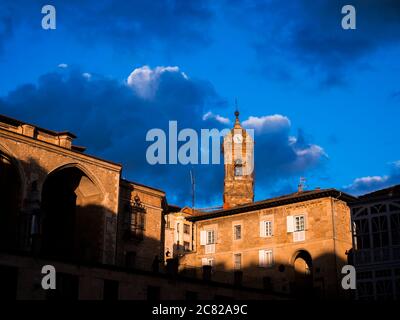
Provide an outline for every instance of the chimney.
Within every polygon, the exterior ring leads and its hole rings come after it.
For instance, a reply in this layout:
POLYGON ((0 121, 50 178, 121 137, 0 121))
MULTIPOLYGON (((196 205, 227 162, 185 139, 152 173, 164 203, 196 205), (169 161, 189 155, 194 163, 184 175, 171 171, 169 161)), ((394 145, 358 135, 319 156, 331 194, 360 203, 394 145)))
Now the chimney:
POLYGON ((27 124, 24 124, 20 127, 22 127, 22 134, 29 137, 33 138, 35 134, 35 127, 31 125, 27 124))
POLYGON ((61 132, 57 133, 58 138, 58 142, 59 146, 69 149, 71 149, 73 140, 74 138, 75 140, 76 136, 69 132, 61 132))

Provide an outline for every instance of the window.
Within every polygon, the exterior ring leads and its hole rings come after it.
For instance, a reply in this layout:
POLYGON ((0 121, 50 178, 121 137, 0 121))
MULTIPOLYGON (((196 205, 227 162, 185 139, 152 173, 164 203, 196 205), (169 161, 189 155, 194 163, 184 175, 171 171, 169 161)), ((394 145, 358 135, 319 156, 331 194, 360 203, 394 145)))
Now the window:
POLYGON ((388 246, 389 242, 388 225, 386 216, 379 216, 377 217, 373 217, 371 220, 373 243, 374 248, 383 247, 388 246))
POLYGON ((202 266, 214 266, 214 259, 212 258, 202 258, 202 266))
POLYGON ((367 249, 371 247, 370 239, 369 224, 369 220, 367 219, 359 219, 354 222, 355 228, 354 226, 355 239, 356 249, 358 250, 363 249, 367 249))
POLYGON ((295 231, 304 231, 305 229, 305 219, 304 215, 299 215, 301 216, 297 216, 293 217, 295 218, 295 231))
POLYGON ((400 243, 400 214, 393 214, 390 216, 390 220, 392 239, 392 245, 399 245, 400 243))
POLYGON ((260 224, 260 236, 263 237, 270 237, 274 234, 273 233, 272 221, 261 221, 260 224))
POLYGON ((216 240, 215 231, 213 230, 203 230, 201 231, 200 232, 200 245, 205 246, 205 254, 210 254, 215 252, 215 244, 216 240))
POLYGON ((238 160, 235 160, 234 169, 234 175, 237 176, 242 176, 243 174, 243 167, 242 162, 239 158, 238 160))
POLYGON ((188 224, 184 224, 184 233, 186 234, 190 234, 190 225, 188 224))
POLYGON ((265 221, 265 233, 267 237, 269 237, 273 235, 272 228, 272 221, 265 221))
POLYGON ((146 211, 138 196, 136 196, 133 202, 129 201, 125 203, 124 207, 125 219, 124 223, 125 225, 125 232, 124 236, 125 240, 143 240, 143 235, 145 228, 145 215, 146 211))
POLYGON ((234 240, 240 240, 241 238, 241 225, 235 225, 234 228, 234 240))
POLYGON ((209 244, 205 246, 205 254, 210 254, 215 253, 215 244, 209 244))
POLYGON ((273 254, 272 250, 260 250, 259 253, 259 266, 262 267, 271 267, 273 264, 273 254))
POLYGON ((184 241, 184 250, 186 251, 190 251, 190 243, 186 241, 184 241))
POLYGON ((238 254, 234 254, 234 270, 241 270, 242 266, 242 257, 241 253, 236 253, 238 254))
POLYGON ((207 246, 209 244, 214 244, 215 242, 215 234, 214 230, 208 230, 207 233, 207 244, 206 242, 207 246))
POLYGON ((166 218, 165 222, 166 220, 166 228, 169 229, 171 228, 171 224, 169 215, 164 216, 166 217, 165 220, 166 218))

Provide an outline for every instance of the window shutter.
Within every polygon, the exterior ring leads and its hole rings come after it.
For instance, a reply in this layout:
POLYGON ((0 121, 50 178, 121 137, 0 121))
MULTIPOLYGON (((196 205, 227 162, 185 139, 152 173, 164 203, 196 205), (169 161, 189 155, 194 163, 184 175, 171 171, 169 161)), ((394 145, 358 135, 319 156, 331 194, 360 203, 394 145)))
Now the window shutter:
POLYGON ((206 254, 210 254, 215 253, 215 244, 207 244, 205 247, 205 252, 206 254))
POLYGON ((287 216, 287 232, 290 233, 294 232, 294 217, 292 216, 287 216))
POLYGON ((200 245, 206 245, 207 241, 207 233, 204 229, 203 231, 200 231, 200 245))
POLYGON ((265 267, 265 250, 259 250, 259 266, 263 267, 264 265, 265 267))
POLYGON ((207 258, 203 258, 201 259, 202 265, 203 266, 208 265, 208 259, 207 258))
POLYGON ((265 221, 260 221, 260 237, 266 237, 266 230, 265 221))
POLYGON ((297 231, 293 233, 293 242, 305 241, 305 231, 297 231))

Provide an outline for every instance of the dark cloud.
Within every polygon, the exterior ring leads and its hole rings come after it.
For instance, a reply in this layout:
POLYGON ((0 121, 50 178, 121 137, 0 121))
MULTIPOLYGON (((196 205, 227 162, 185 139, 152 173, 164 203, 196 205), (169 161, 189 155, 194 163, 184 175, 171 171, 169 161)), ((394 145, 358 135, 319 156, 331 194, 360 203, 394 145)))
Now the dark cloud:
MULTIPOLYGON (((147 131, 154 128, 160 128, 168 133, 168 121, 175 119, 178 123, 178 129, 191 128, 200 133, 201 128, 226 128, 226 118, 214 116, 204 117, 209 111, 214 111, 213 115, 223 112, 227 105, 217 94, 210 83, 189 78, 176 67, 138 68, 126 80, 121 82, 98 75, 83 74, 80 70, 68 67, 42 76, 36 84, 28 84, 20 86, 6 96, 0 98, 0 113, 1 113, 57 131, 68 130, 78 135, 77 143, 88 147, 88 153, 121 163, 124 167, 123 175, 127 178, 166 190, 170 201, 180 204, 190 203, 190 179, 189 170, 193 168, 196 178, 197 205, 221 204, 223 184, 223 165, 150 165, 146 160, 146 150, 151 143, 145 141, 147 131)), ((268 195, 275 183, 289 177, 296 177, 308 170, 317 168, 326 157, 321 147, 308 143, 300 132, 295 138, 290 136, 291 124, 289 119, 281 115, 252 117, 242 122, 247 128, 255 128, 256 150, 256 181, 260 198, 268 195)))
POLYGON ((356 195, 360 195, 371 192, 375 191, 395 185, 400 183, 400 161, 396 161, 398 162, 393 163, 390 171, 388 175, 382 176, 369 176, 357 178, 349 185, 344 188, 344 191, 356 195))
POLYGON ((350 2, 341 0, 337 1, 318 1, 304 0, 283 2, 278 0, 264 1, 250 0, 244 1, 230 0, 227 11, 236 23, 252 31, 249 36, 258 55, 262 70, 270 76, 276 76, 287 80, 300 75, 304 78, 304 71, 316 78, 324 86, 337 86, 344 82, 347 69, 356 67, 361 69, 365 67, 362 61, 367 55, 390 44, 399 43, 400 37, 400 2, 396 0, 355 0, 350 2), (349 3, 356 8, 357 30, 343 30, 341 26, 342 17, 341 8, 349 3))
MULTIPOLYGON (((166 49, 178 47, 183 50, 206 45, 210 42, 208 28, 212 21, 213 13, 210 9, 208 0, 191 1, 181 0, 164 0, 150 1, 146 0, 114 1, 110 0, 102 1, 91 0, 69 1, 53 0, 50 5, 55 6, 57 14, 57 30, 66 31, 73 37, 90 46, 105 42, 131 53, 148 48, 162 48, 166 49)), ((0 4, 0 12, 15 25, 24 25, 29 27, 31 31, 40 31, 40 25, 42 17, 41 10, 44 3, 38 0, 3 0, 0 4)), ((0 45, 2 37, 0 32, 0 45)))
POLYGON ((400 90, 393 92, 390 96, 391 98, 396 99, 400 99, 400 90))
POLYGON ((0 12, 0 55, 3 53, 4 47, 7 40, 10 39, 13 33, 13 28, 12 24, 11 17, 7 16, 0 12))

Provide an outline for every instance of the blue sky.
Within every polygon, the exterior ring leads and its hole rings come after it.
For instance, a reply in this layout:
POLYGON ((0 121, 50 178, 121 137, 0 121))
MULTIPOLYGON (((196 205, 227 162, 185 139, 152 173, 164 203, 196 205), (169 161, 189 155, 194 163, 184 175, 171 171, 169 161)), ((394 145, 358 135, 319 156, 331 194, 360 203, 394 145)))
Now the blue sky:
POLYGON ((333 187, 358 194, 400 182, 400 157, 398 126, 400 117, 400 3, 395 0, 351 0, 357 11, 357 30, 341 29, 341 7, 349 1, 258 1, 254 0, 186 1, 171 0, 145 1, 51 1, 57 11, 57 30, 41 29, 41 1, 2 1, 0 6, 0 113, 55 130, 70 130, 79 137, 77 143, 88 147, 87 152, 124 164, 124 177, 167 190, 169 202, 181 204, 190 203, 190 169, 194 169, 197 177, 199 206, 220 205, 222 197, 222 166, 149 166, 145 160, 145 133, 153 127, 167 128, 169 120, 177 120, 180 128, 188 127, 196 129, 228 126, 217 119, 216 115, 233 120, 234 98, 238 98, 242 122, 248 127, 256 129, 256 200, 294 191, 301 176, 306 176, 308 188, 333 187), (208 111, 213 115, 203 120, 208 111))

